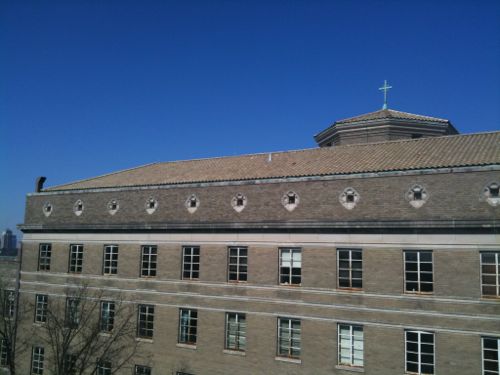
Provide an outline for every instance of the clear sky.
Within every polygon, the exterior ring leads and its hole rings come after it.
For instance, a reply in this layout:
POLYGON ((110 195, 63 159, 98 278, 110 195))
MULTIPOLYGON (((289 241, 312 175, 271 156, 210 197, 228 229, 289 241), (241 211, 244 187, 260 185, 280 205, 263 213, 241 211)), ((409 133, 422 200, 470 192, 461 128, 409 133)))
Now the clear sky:
POLYGON ((449 119, 463 133, 500 130, 500 1, 477 0, 361 1, 299 1, 247 0, 155 1, 99 0, 50 1, 0 0, 0 167, 3 173, 0 188, 0 229, 22 223, 26 192, 33 192, 35 177, 47 176, 47 186, 103 174, 152 162, 315 147, 313 135, 336 120, 380 109, 383 97, 378 89, 386 78, 393 87, 389 94, 389 108, 449 119))

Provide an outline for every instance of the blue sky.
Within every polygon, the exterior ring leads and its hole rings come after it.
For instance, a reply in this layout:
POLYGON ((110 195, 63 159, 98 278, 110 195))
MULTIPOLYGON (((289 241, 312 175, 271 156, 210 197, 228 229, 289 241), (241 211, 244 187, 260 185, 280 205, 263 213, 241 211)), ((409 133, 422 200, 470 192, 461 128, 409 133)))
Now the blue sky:
POLYGON ((449 119, 463 133, 500 130, 500 1, 271 1, 126 1, 49 1, 1 0, 0 5, 0 167, 4 175, 0 189, 0 229, 22 223, 26 193, 33 191, 35 178, 40 175, 48 176, 47 185, 54 185, 152 162, 315 147, 313 135, 336 120, 376 110, 382 106, 382 96, 378 89, 386 78, 394 88, 389 94, 389 108, 449 119))

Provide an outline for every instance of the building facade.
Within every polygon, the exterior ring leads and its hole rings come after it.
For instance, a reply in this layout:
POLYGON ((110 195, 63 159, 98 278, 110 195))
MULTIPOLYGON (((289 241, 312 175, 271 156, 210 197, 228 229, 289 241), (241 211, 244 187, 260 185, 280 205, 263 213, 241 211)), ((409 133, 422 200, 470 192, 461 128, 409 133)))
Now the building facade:
MULTIPOLYGON (((340 121, 316 137, 321 146, 315 149, 154 164, 50 188, 39 187, 27 197, 25 221, 20 227, 24 234, 20 293, 26 301, 42 298, 47 303, 62 297, 69 286, 84 281, 97 290, 118 291, 136 309, 137 335, 143 356, 119 372, 125 374, 309 374, 313 375, 365 373, 369 375, 405 374, 498 375, 500 336, 500 236, 498 232, 500 168, 500 132, 459 135, 448 121, 387 110, 354 118, 354 134, 340 121), (412 131, 402 131, 406 120, 412 131), (347 133, 347 145, 338 145, 347 133)), ((45 373, 50 359, 36 339, 20 373, 45 373)), ((102 365, 99 374, 112 373, 102 365)))

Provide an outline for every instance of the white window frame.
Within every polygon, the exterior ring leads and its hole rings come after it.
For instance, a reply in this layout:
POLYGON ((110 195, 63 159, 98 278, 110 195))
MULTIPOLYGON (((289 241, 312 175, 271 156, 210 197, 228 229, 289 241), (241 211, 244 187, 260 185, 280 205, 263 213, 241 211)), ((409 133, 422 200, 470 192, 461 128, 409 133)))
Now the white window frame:
POLYGON ((104 245, 103 262, 103 275, 116 275, 118 271, 118 263, 119 249, 118 245, 104 245))
POLYGON ((228 248, 228 282, 232 282, 234 283, 241 282, 247 282, 248 276, 248 248, 239 246, 232 246, 228 248), (236 270, 232 270, 233 267, 236 270), (234 278, 231 277, 234 276, 234 278))
POLYGON ((482 374, 485 375, 499 375, 500 373, 500 337, 482 337, 482 374), (497 346, 496 350, 494 349, 486 349, 485 346, 485 340, 488 340, 497 341, 497 346), (497 366, 497 371, 494 371, 486 370, 486 365, 485 367, 486 362, 496 362, 497 366), (494 355, 495 350, 496 352, 496 360, 494 359, 486 359, 485 354, 485 350, 492 351, 494 355))
POLYGON ((44 348, 40 346, 33 346, 32 348, 31 365, 31 372, 30 374, 38 375, 42 375, 44 370, 44 348))
POLYGON ((34 319, 35 323, 45 323, 47 319, 48 301, 48 295, 40 294, 36 294, 35 299, 35 317, 34 319))
POLYGON ((198 323, 197 325, 198 318, 198 312, 196 309, 181 308, 179 311, 179 322, 178 343, 188 345, 196 345, 197 341, 198 331, 198 323), (191 333, 193 328, 194 330, 195 334, 191 333), (194 341, 191 339, 194 335, 194 341))
POLYGON ((431 250, 403 250, 404 272, 404 292, 410 294, 434 294, 434 252, 431 250), (421 261, 421 253, 429 253, 431 256, 431 261, 421 261), (417 261, 407 261, 407 255, 411 253, 417 253, 417 261), (412 283, 416 283, 418 287, 418 290, 407 290, 407 284, 408 282, 412 283), (417 271, 407 270, 407 263, 413 263, 417 264, 417 271), (432 281, 422 281, 422 274, 431 274, 432 281), (417 280, 408 280, 407 277, 408 273, 417 274, 417 280), (422 264, 431 264, 431 271, 426 271, 422 270, 422 264), (431 285, 431 291, 422 291, 422 285, 424 284, 431 285))
POLYGON ((182 280, 198 280, 199 278, 200 268, 201 250, 199 246, 182 246, 182 280), (197 258, 197 261, 194 260, 197 258))
POLYGON ((279 317, 277 321, 278 325, 277 330, 277 356, 295 359, 300 359, 301 353, 301 321, 297 319, 283 317, 279 317), (283 321, 287 327, 284 329, 281 327, 283 321), (298 328, 294 328, 294 323, 298 323, 298 328), (298 355, 293 353, 294 351, 298 351, 298 355), (282 341, 286 343, 286 345, 282 345, 282 341))
POLYGON ((363 326, 342 323, 338 323, 337 327, 338 337, 338 366, 346 366, 360 368, 364 367, 364 335, 363 326), (355 364, 357 357, 356 359, 355 353, 361 351, 361 364, 355 364), (349 350, 348 361, 343 360, 342 350, 349 350), (344 328, 345 331, 346 327, 349 332, 346 338, 342 333, 344 328), (355 331, 362 332, 360 336, 355 336, 355 331), (344 347, 342 343, 347 341, 347 347, 344 347))
POLYGON ((51 265, 51 244, 49 243, 41 243, 39 246, 38 267, 38 271, 50 271, 51 265))
POLYGON ((138 307, 138 312, 137 333, 137 337, 142 338, 148 339, 152 339, 154 334, 154 320, 155 306, 147 304, 139 304, 138 307))
POLYGON ((435 374, 436 363, 435 358, 435 347, 436 343, 435 336, 434 332, 415 330, 405 330, 405 373, 415 374, 430 375, 435 374), (431 335, 433 339, 432 342, 433 352, 432 350, 432 363, 422 363, 422 355, 430 355, 431 353, 422 353, 422 344, 430 345, 430 344, 422 342, 422 335, 431 335), (418 348, 417 352, 408 352, 408 342, 417 344, 418 348), (433 369, 432 373, 425 372, 424 374, 422 371, 422 365, 432 365, 433 369), (416 372, 408 370, 408 362, 418 365, 418 371, 416 372), (408 333, 413 333, 418 335, 417 341, 408 341, 408 333), (418 358, 417 362, 408 360, 408 354, 416 354, 418 358))
POLYGON ((104 359, 99 359, 96 366, 97 368, 97 375, 111 375, 112 373, 112 365, 111 361, 104 359))
POLYGON ((141 272, 140 277, 156 277, 157 273, 157 267, 158 253, 157 246, 151 245, 142 245, 141 248, 141 272))
POLYGON ((481 288, 481 296, 488 298, 500 298, 500 251, 481 251, 480 254, 481 284, 480 282, 481 288), (495 263, 483 263, 483 255, 490 254, 494 255, 495 259, 495 263), (496 295, 490 294, 485 294, 482 289, 486 286, 490 287, 494 286, 496 290, 496 295), (495 273, 484 273, 482 267, 486 265, 493 266, 495 267, 495 273), (494 277, 495 284, 487 283, 489 284, 483 283, 483 277, 494 277))
POLYGON ((81 317, 80 305, 81 301, 79 298, 71 297, 67 297, 66 302, 66 313, 65 317, 66 321, 66 325, 71 328, 76 328, 79 326, 81 317))
POLYGON ((0 339, 0 367, 7 367, 9 364, 8 358, 7 341, 5 338, 1 338, 3 339, 0 339))
POLYGON ((279 285, 285 285, 300 286, 302 281, 302 248, 279 248, 279 285), (293 272, 298 268, 301 272, 295 276, 293 272), (301 282, 294 282, 294 278, 298 277, 301 282), (284 269, 288 269, 288 274, 283 272, 284 269), (290 255, 289 261, 285 255, 286 254, 290 255), (289 263, 289 265, 285 265, 285 262, 289 263))
POLYGON ((82 273, 83 267, 83 245, 81 244, 71 244, 70 246, 69 261, 69 268, 68 266, 69 273, 82 273))
POLYGON ((362 290, 363 286, 363 251, 360 249, 350 249, 338 248, 337 251, 337 286, 339 289, 343 289, 362 290), (345 261, 345 259, 340 260, 340 254, 348 251, 348 267, 341 267, 341 261, 345 261), (361 262, 361 269, 353 268, 353 262, 361 262), (348 280, 349 286, 341 286, 341 280, 348 280), (361 286, 353 286, 353 281, 355 280, 361 282, 361 286), (354 277, 352 272, 361 272, 361 277, 354 277), (348 277, 341 276, 341 271, 348 271, 348 277), (358 259, 354 259, 353 253, 359 253, 361 257, 358 259))
POLYGON ((225 346, 225 350, 231 350, 244 352, 246 349, 246 314, 242 313, 228 312, 226 314, 226 323, 225 346), (233 337, 232 341, 235 344, 231 345, 231 337, 233 337), (231 319, 231 316, 234 316, 234 320, 231 319))
POLYGON ((107 333, 112 332, 114 327, 115 309, 115 303, 112 301, 101 301, 100 306, 100 331, 107 333))
POLYGON ((134 375, 151 375, 152 373, 152 368, 148 366, 140 365, 135 365, 134 370, 134 375))

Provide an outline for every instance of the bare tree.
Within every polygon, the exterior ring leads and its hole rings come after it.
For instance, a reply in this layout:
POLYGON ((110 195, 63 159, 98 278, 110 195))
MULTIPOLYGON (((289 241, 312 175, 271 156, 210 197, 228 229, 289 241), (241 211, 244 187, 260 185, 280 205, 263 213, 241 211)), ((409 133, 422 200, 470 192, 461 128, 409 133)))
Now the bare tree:
POLYGON ((16 359, 17 355, 28 347, 26 343, 22 342, 16 342, 20 318, 21 320, 28 312, 27 306, 19 306, 18 301, 19 301, 18 282, 19 264, 17 259, 12 259, 7 261, 3 261, 0 270, 0 366, 7 369, 11 375, 16 375, 16 359))
POLYGON ((95 289, 85 285, 76 285, 67 289, 64 296, 54 297, 42 306, 36 306, 36 313, 41 315, 42 322, 38 329, 39 340, 45 344, 51 373, 55 375, 68 375, 97 374, 98 366, 102 366, 102 373, 113 374, 130 363, 137 350, 139 342, 135 338, 135 309, 133 304, 127 303, 118 295, 105 297, 101 289, 95 289))

